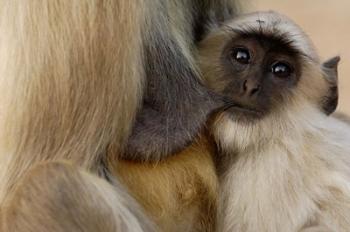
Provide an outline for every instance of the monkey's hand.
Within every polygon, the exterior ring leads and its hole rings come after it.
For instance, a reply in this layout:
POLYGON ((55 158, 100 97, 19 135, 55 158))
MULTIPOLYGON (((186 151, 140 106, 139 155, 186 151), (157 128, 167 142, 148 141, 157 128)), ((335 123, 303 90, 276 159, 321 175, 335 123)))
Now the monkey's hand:
MULTIPOLYGON (((211 113, 220 108, 225 104, 221 96, 208 95, 203 95, 198 100, 196 105, 191 104, 190 101, 180 101, 184 103, 175 108, 176 110, 172 111, 165 109, 155 109, 150 106, 150 104, 145 103, 136 120, 132 134, 129 139, 123 158, 141 161, 157 161, 176 153, 187 147, 191 143, 205 123, 211 113)), ((174 109, 174 107, 170 107, 170 109, 174 109)))

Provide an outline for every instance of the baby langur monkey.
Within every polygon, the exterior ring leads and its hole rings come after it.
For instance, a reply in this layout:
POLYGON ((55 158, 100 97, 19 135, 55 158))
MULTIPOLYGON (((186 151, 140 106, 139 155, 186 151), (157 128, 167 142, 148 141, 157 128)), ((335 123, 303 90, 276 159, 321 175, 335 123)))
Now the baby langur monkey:
POLYGON ((210 127, 219 148, 218 165, 220 184, 219 231, 268 232, 327 231, 350 232, 350 125, 333 117, 326 117, 335 110, 337 103, 337 65, 339 57, 333 58, 322 64, 310 40, 298 26, 286 17, 274 12, 258 12, 239 17, 214 30, 202 43, 200 49, 200 64, 207 84, 211 89, 224 95, 235 103, 216 116, 210 127))

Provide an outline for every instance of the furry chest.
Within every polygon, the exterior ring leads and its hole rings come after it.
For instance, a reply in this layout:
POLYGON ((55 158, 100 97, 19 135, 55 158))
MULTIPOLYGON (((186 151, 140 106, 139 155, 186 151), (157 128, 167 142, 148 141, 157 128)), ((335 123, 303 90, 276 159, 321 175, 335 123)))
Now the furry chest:
POLYGON ((240 158, 226 174, 222 179, 222 195, 221 204, 223 216, 226 218, 224 228, 231 228, 226 231, 241 231, 252 232, 256 231, 267 232, 280 232, 278 231, 293 232, 298 231, 313 220, 313 217, 317 207, 310 196, 312 191, 308 180, 297 165, 282 153, 276 153, 274 154, 258 154, 265 158, 258 157, 247 157, 240 158))

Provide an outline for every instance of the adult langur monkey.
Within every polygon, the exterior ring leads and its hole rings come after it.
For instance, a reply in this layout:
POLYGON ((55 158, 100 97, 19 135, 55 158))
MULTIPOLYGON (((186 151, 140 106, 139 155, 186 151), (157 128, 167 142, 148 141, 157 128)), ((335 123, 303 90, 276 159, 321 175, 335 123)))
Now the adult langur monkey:
POLYGON ((34 1, 1 0, 0 17, 0 91, 1 95, 0 180, 0 218, 2 231, 152 231, 153 226, 119 184, 116 176, 110 175, 109 163, 121 158, 116 154, 123 154, 124 158, 136 160, 159 160, 181 150, 194 138, 210 112, 221 106, 221 100, 201 86, 201 81, 193 57, 196 52, 196 43, 206 32, 206 26, 212 22, 220 22, 231 17, 236 13, 234 0, 95 0, 88 1, 68 0, 53 1, 41 0, 34 1))

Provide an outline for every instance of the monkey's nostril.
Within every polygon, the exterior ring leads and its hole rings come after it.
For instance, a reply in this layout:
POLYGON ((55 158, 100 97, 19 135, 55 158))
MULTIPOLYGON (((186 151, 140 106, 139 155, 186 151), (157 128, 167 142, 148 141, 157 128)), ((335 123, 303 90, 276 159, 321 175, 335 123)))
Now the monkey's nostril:
POLYGON ((247 80, 245 80, 243 84, 243 89, 245 93, 247 90, 247 80))
POLYGON ((251 90, 250 95, 251 96, 252 96, 260 91, 261 86, 259 85, 256 86, 256 87, 251 90))
POLYGON ((252 80, 248 81, 250 80, 244 80, 243 84, 242 85, 243 93, 248 96, 251 97, 259 92, 261 88, 260 83, 259 85, 256 81, 252 80))

